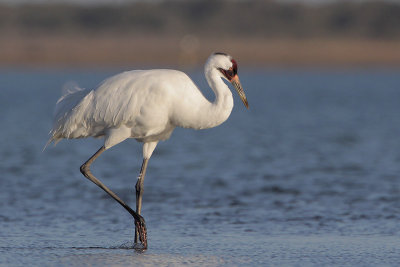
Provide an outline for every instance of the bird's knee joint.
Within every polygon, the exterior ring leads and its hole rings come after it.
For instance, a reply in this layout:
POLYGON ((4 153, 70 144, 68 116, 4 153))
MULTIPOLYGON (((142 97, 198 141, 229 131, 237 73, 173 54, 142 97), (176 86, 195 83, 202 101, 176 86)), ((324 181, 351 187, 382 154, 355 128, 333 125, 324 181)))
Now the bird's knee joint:
POLYGON ((82 164, 84 165, 81 165, 80 170, 81 173, 86 176, 87 170, 88 172, 89 168, 86 164, 82 164))

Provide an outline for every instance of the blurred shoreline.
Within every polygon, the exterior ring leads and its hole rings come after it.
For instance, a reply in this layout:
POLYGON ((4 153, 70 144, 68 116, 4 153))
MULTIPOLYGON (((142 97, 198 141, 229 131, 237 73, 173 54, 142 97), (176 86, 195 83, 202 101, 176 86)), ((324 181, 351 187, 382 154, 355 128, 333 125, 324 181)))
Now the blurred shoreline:
POLYGON ((203 37, 192 35, 177 36, 149 35, 126 36, 119 34, 94 35, 74 34, 61 35, 37 34, 18 35, 8 34, 0 38, 0 67, 38 66, 45 67, 73 67, 77 66, 88 67, 142 66, 155 67, 174 66, 191 67, 202 66, 210 53, 220 51, 228 53, 235 57, 240 63, 253 66, 304 67, 400 67, 400 40, 380 40, 345 38, 334 39, 324 38, 293 39, 289 38, 225 37, 203 37))
POLYGON ((400 67, 400 3, 385 1, 333 1, 324 5, 310 5, 294 2, 267 0, 234 1, 228 0, 199 0, 185 1, 172 0, 168 1, 134 1, 122 4, 85 6, 63 3, 52 3, 13 5, 0 4, 0 67, 17 66, 57 66, 64 67, 73 66, 104 67, 121 66, 144 67, 201 67, 212 52, 219 51, 231 54, 242 65, 292 67, 400 67))

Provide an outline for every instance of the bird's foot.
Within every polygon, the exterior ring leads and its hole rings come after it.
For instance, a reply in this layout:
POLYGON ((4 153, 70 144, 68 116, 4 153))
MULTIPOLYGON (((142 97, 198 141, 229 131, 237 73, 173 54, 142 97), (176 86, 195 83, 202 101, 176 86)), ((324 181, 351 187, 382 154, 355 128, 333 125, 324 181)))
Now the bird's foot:
POLYGON ((139 235, 139 239, 141 243, 142 248, 140 249, 147 249, 147 231, 144 218, 140 216, 140 220, 135 220, 135 224, 136 228, 138 231, 139 235))

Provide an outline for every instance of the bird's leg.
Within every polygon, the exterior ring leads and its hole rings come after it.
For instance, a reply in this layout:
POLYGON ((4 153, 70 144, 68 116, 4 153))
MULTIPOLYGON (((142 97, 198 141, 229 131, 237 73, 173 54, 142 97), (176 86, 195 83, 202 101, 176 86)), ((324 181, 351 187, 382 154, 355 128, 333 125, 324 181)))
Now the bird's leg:
MULTIPOLYGON (((148 158, 144 158, 142 164, 139 176, 135 187, 136 191, 136 211, 140 216, 141 212, 142 203, 143 187, 144 179, 146 172, 148 161, 149 160, 148 158)), ((138 242, 138 238, 139 230, 136 226, 135 231, 135 242, 138 242)))
MULTIPOLYGON (((140 240, 143 246, 143 248, 147 248, 147 235, 145 222, 143 217, 141 216, 133 210, 113 192, 101 182, 91 173, 90 169, 90 165, 106 150, 103 145, 98 151, 83 164, 80 168, 81 173, 87 178, 91 181, 97 185, 107 193, 126 209, 133 217, 135 220, 135 229, 137 229, 140 240)), ((137 242, 136 239, 135 237, 135 242, 137 242)))

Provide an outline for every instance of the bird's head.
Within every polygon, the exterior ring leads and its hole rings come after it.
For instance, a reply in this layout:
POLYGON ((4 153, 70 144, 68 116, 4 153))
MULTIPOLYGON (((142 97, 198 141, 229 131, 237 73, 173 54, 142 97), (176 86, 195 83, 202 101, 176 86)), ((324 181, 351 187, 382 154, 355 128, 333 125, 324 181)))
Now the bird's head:
POLYGON ((237 72, 238 68, 237 63, 231 56, 224 53, 217 52, 212 54, 209 58, 207 62, 206 67, 216 68, 218 70, 221 77, 229 81, 235 88, 246 108, 249 108, 247 99, 239 79, 237 72))

